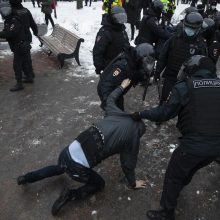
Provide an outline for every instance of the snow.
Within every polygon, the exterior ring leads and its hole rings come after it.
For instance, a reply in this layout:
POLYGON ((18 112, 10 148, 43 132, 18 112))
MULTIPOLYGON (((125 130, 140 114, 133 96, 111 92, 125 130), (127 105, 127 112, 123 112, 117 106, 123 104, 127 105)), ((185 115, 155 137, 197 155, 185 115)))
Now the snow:
MULTIPOLYGON (((92 55, 92 51, 94 44, 96 35, 98 31, 101 26, 101 21, 103 12, 101 8, 102 4, 101 1, 92 3, 92 7, 83 7, 83 9, 77 10, 76 7, 76 1, 73 2, 58 2, 57 9, 57 19, 54 18, 52 13, 52 16, 55 22, 72 32, 76 33, 79 37, 84 38, 85 42, 81 43, 80 54, 80 58, 81 66, 77 65, 74 59, 67 62, 72 62, 72 66, 71 66, 69 71, 68 76, 73 77, 88 77, 95 76, 94 72, 95 70, 93 64, 92 55)), ((30 10, 36 23, 44 23, 44 15, 38 7, 34 8, 31 2, 23 2, 22 5, 30 10)), ((181 4, 177 6, 172 22, 177 24, 179 14, 187 7, 190 6, 187 4, 181 4)), ((43 50, 39 46, 39 41, 33 34, 32 52, 35 52, 43 50)), ((50 35, 52 31, 52 27, 50 23, 49 23, 47 35, 50 35)), ((5 49, 3 55, 11 54, 10 49, 5 49)), ((126 25, 128 34, 130 37, 130 25, 126 25)), ((131 44, 133 45, 133 41, 131 44)))

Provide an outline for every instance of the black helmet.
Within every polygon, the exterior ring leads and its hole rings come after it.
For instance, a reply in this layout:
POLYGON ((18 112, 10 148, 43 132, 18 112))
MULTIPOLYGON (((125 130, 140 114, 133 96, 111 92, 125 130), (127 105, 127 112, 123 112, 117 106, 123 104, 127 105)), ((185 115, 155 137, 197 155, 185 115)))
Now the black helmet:
POLYGON ((123 7, 115 6, 112 8, 111 9, 111 14, 110 12, 113 22, 117 24, 123 24, 127 22, 127 15, 124 8, 123 7))
POLYGON ((203 14, 205 9, 205 6, 202 4, 198 4, 197 7, 198 12, 201 14, 203 14))
POLYGON ((184 11, 186 15, 192 12, 198 12, 198 9, 195 7, 189 6, 191 7, 186 8, 184 11))
POLYGON ((3 19, 4 19, 12 13, 12 9, 9 3, 7 2, 1 2, 0 5, 0 13, 3 19))
POLYGON ((135 51, 136 61, 139 63, 141 63, 141 68, 144 69, 145 72, 151 73, 151 72, 153 69, 155 61, 156 54, 155 53, 154 47, 150 44, 146 43, 143 43, 136 46, 135 51))
POLYGON ((214 27, 215 25, 215 23, 213 19, 209 18, 204 18, 202 25, 202 29, 204 30, 208 30, 214 27))
POLYGON ((203 21, 203 17, 197 12, 192 12, 188 14, 185 17, 184 22, 184 26, 189 27, 194 29, 201 28, 203 21))
POLYGON ((161 14, 163 10, 164 6, 164 4, 159 0, 154 0, 151 5, 151 7, 155 13, 156 12, 157 14, 161 14))
POLYGON ((183 80, 190 77, 194 74, 199 70, 206 70, 214 76, 212 77, 216 77, 216 66, 210 58, 202 55, 195 55, 191 57, 188 60, 183 63, 177 76, 178 81, 179 80, 183 80))
POLYGON ((217 1, 211 1, 210 5, 213 6, 217 6, 217 1))

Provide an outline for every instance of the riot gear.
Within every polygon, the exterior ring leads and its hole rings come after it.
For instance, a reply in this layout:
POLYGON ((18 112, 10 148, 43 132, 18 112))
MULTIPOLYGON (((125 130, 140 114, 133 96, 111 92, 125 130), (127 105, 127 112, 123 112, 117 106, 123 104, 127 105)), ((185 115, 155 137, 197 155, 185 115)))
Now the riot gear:
POLYGON ((127 15, 124 8, 117 6, 116 6, 112 8, 111 11, 111 17, 114 23, 121 24, 123 24, 127 22, 127 15))

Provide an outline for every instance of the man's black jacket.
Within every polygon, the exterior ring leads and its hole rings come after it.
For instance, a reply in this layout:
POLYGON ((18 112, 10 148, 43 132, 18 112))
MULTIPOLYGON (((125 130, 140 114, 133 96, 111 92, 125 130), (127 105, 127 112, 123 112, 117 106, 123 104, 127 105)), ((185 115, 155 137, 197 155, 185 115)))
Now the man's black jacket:
MULTIPOLYGON (((184 107, 189 103, 190 99, 189 89, 186 81, 181 81, 174 86, 170 95, 167 101, 164 105, 154 108, 140 112, 138 113, 142 119, 146 119, 157 122, 163 122, 173 118, 180 114, 184 107)), ((195 134, 184 134, 180 139, 180 147, 182 147, 185 152, 193 154, 199 156, 220 156, 220 136, 215 136, 193 135, 195 134)), ((193 79, 212 79, 213 77, 207 71, 203 70, 204 71, 199 71, 193 75, 193 79)))

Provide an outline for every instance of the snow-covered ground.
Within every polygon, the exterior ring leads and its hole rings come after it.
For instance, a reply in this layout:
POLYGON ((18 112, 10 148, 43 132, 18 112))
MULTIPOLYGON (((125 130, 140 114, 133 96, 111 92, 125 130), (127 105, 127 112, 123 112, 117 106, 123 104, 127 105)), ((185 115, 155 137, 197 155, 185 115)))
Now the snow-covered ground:
MULTIPOLYGON (((89 76, 94 75, 94 68, 92 58, 92 51, 95 40, 96 35, 101 25, 100 25, 103 12, 101 9, 102 2, 98 2, 93 2, 91 7, 83 7, 83 9, 77 10, 76 7, 76 2, 58 2, 57 9, 57 19, 52 15, 54 22, 75 33, 79 36, 85 39, 85 42, 81 44, 80 53, 80 59, 82 66, 77 66, 74 59, 73 60, 74 68, 74 72, 69 73, 78 77, 82 76, 82 72, 84 73, 83 76, 89 76)), ((31 12, 37 24, 38 23, 44 23, 44 15, 39 7, 33 8, 33 7, 31 2, 24 2, 23 5, 28 8, 31 12)), ((173 22, 176 23, 178 19, 179 14, 189 5, 185 4, 181 4, 177 6, 173 19, 173 22)), ((39 40, 33 35, 32 51, 43 50, 39 46, 39 40)), ((49 23, 47 35, 51 34, 52 30, 51 24, 49 23)), ((128 34, 130 35, 130 26, 126 24, 128 34)), ((10 49, 3 52, 6 54, 10 53, 10 49)))

